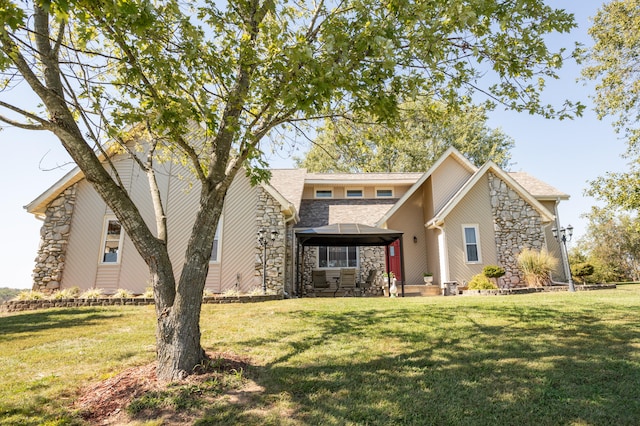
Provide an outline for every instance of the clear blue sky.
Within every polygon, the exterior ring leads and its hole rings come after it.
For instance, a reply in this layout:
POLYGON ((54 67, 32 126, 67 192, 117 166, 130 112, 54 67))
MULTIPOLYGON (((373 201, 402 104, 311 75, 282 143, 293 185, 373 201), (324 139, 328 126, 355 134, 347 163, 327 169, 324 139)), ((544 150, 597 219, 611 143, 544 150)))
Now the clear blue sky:
MULTIPOLYGON (((571 195, 571 200, 560 205, 560 218, 563 224, 573 224, 578 235, 584 234, 585 220, 579 216, 589 211, 595 200, 582 196, 588 181, 602 175, 607 171, 622 171, 626 164, 620 156, 625 150, 624 142, 619 140, 608 123, 598 121, 589 108, 582 118, 571 121, 552 121, 524 114, 498 110, 491 114, 490 127, 500 127, 517 141, 512 153, 513 171, 525 171, 571 195)), ((44 132, 30 132, 7 128, 0 132, 0 142, 3 154, 0 158, 0 175, 3 191, 3 204, 0 213, 4 243, 0 245, 0 287, 30 288, 32 270, 39 241, 40 222, 24 210, 23 206, 30 202, 68 171, 71 167, 55 168, 68 161, 68 157, 56 139, 44 132)), ((574 41, 580 41, 588 46, 592 43, 587 33, 591 18, 603 2, 594 0, 573 1, 569 0, 549 0, 548 4, 573 12, 580 27, 570 34, 553 38, 551 42, 569 46, 574 41)), ((565 98, 579 100, 588 105, 592 87, 576 81, 581 70, 574 64, 568 64, 561 72, 561 80, 548 83, 544 96, 545 101, 558 104, 565 98)), ((273 158, 273 167, 292 167, 291 158, 273 158)))

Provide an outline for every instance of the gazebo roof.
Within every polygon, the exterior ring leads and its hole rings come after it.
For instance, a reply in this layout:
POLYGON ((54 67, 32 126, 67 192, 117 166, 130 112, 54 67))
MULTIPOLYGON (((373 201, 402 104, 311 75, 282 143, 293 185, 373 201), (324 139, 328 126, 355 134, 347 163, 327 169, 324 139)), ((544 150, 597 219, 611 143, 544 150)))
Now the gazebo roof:
POLYGON ((401 238, 403 234, 403 232, 354 223, 341 223, 324 226, 297 230, 295 232, 298 241, 304 246, 386 246, 401 238))

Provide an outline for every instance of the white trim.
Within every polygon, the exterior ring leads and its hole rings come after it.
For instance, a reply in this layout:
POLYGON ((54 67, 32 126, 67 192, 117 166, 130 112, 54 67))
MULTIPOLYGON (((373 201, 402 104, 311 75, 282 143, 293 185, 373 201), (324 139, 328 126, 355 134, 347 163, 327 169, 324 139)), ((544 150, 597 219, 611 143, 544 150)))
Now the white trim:
POLYGON ((345 189, 345 193, 344 195, 346 199, 355 199, 364 198, 364 188, 362 187, 346 187, 345 189), (361 195, 352 196, 348 196, 349 191, 359 191, 361 195))
POLYGON ((334 197, 334 191, 332 187, 314 187, 314 198, 317 199, 333 199, 334 197), (330 192, 330 196, 320 196, 319 198, 318 193, 319 191, 326 192, 330 192))
MULTIPOLYGON (((222 245, 223 235, 223 215, 221 215, 219 219, 216 231, 216 235, 218 236, 217 240, 218 242, 216 254, 217 254, 217 258, 215 259, 210 258, 209 263, 212 264, 219 264, 221 260, 222 245)), ((214 240, 215 242, 215 238, 214 236, 214 240)), ((212 250, 213 252, 213 248, 212 246, 212 250)))
POLYGON ((478 170, 445 205, 434 217, 425 224, 426 227, 431 227, 443 224, 446 217, 468 193, 483 176, 489 171, 493 172, 497 177, 501 179, 523 199, 528 203, 541 215, 542 224, 552 222, 556 217, 547 209, 514 179, 501 169, 494 162, 489 161, 478 170))
POLYGON ((477 172, 479 170, 473 164, 456 149, 454 147, 450 147, 422 176, 393 206, 374 226, 382 227, 392 215, 396 213, 404 204, 424 183, 434 172, 437 169, 450 157, 454 159, 472 174, 477 172))
MULTIPOLYGON (((324 270, 338 270, 348 268, 354 268, 359 269, 360 265, 360 261, 359 257, 360 251, 358 246, 317 246, 316 255, 316 268, 324 270), (343 247, 347 249, 350 247, 355 247, 356 262, 356 266, 327 266, 321 267, 319 264, 320 251, 320 247, 327 247, 327 249, 334 247, 343 247)), ((328 255, 328 249, 327 252, 328 255)))
POLYGON ((440 277, 440 281, 441 285, 446 282, 450 281, 450 275, 448 254, 446 233, 444 227, 439 227, 439 226, 435 228, 439 231, 437 237, 438 249, 439 257, 440 277))
MULTIPOLYGON (((112 214, 104 216, 103 224, 102 237, 100 241, 101 243, 99 251, 99 265, 117 265, 121 263, 122 259, 123 249, 124 235, 125 233, 123 228, 116 216, 112 214), (120 226, 120 231, 116 255, 116 261, 114 262, 105 261, 105 250, 107 243, 108 224, 113 221, 117 222, 120 226)), ((114 239, 109 241, 115 241, 114 239)))
POLYGON ((470 264, 478 264, 482 263, 481 248, 480 241, 479 224, 461 224, 462 231, 463 247, 465 259, 465 263, 470 264), (468 255, 467 246, 475 243, 477 254, 477 260, 469 260, 468 255), (473 243, 468 242, 466 238, 466 229, 473 229, 475 234, 475 242, 473 243))
POLYGON ((375 187, 375 198, 380 198, 385 199, 394 198, 395 192, 393 187, 387 186, 383 186, 381 187, 375 187), (392 195, 388 196, 380 196, 377 191, 390 191, 392 195))

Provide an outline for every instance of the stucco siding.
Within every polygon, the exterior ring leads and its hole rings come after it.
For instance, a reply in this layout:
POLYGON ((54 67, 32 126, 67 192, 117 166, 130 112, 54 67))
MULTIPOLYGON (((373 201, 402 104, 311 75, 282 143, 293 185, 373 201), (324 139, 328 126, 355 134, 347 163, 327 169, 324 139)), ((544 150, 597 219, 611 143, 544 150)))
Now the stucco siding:
POLYGON ((455 160, 450 157, 443 162, 441 166, 434 171, 431 177, 433 193, 433 204, 435 212, 438 212, 453 196, 471 176, 471 173, 455 160))
POLYGON ((388 228, 403 232, 403 252, 405 276, 404 280, 406 284, 419 284, 423 282, 423 273, 427 272, 428 268, 426 264, 427 258, 426 247, 424 237, 423 209, 422 202, 423 204, 422 190, 417 190, 387 222, 388 228), (414 243, 414 235, 418 241, 414 243))
POLYGON ((455 207, 447 217, 445 223, 445 228, 450 269, 450 280, 454 280, 460 283, 467 282, 475 275, 482 272, 484 266, 497 263, 493 217, 490 201, 490 196, 487 177, 483 176, 469 192, 465 198, 455 207), (480 263, 466 263, 463 234, 463 225, 478 225, 480 249, 480 263))

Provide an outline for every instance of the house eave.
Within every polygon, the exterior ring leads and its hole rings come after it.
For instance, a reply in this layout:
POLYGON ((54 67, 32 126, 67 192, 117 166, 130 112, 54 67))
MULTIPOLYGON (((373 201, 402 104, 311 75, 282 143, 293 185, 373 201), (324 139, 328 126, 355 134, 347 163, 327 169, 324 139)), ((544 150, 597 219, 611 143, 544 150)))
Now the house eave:
POLYGON ((84 178, 84 173, 76 166, 61 178, 38 197, 23 207, 28 212, 39 218, 44 218, 46 207, 65 190, 71 186, 84 178))

